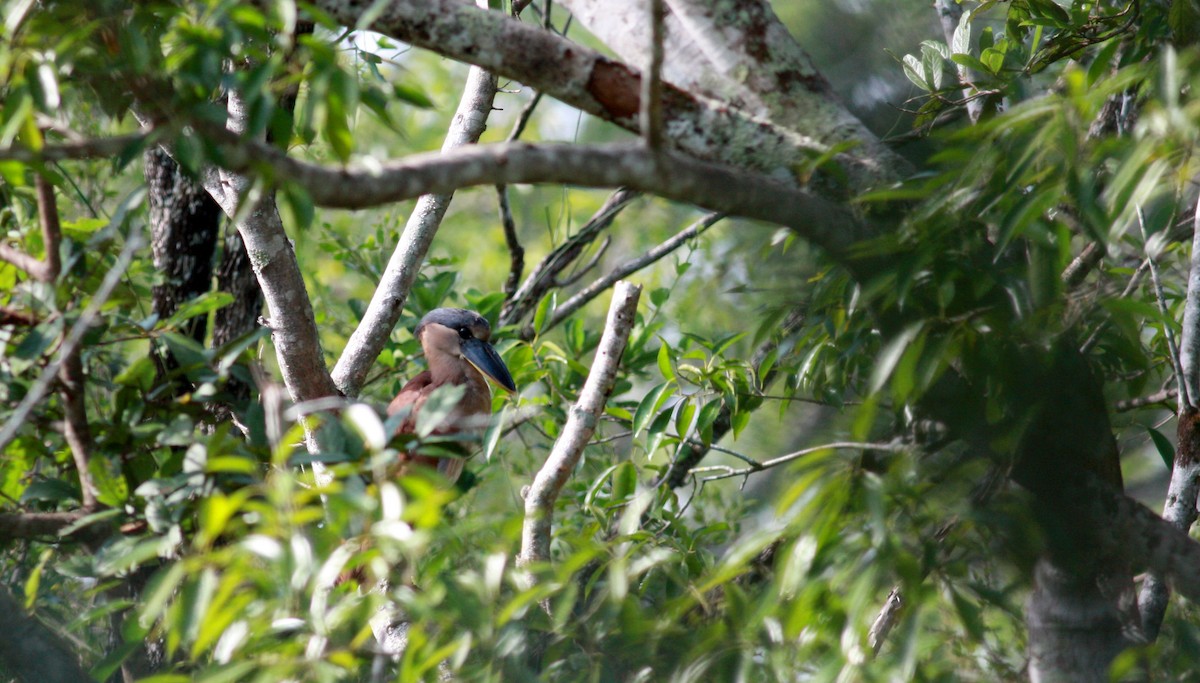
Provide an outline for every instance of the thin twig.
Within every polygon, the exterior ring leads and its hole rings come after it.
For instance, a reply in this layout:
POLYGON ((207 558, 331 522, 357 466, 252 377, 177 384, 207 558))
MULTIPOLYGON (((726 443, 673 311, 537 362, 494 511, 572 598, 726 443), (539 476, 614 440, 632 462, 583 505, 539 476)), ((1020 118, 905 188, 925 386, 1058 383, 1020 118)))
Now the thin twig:
POLYGON ((616 284, 606 324, 590 371, 579 398, 570 411, 561 433, 546 461, 537 473, 525 499, 525 518, 523 526, 521 548, 516 562, 521 566, 548 560, 554 504, 589 441, 614 385, 619 362, 633 327, 641 287, 625 282, 616 284))
POLYGON ((586 246, 595 240, 599 234, 609 227, 617 214, 637 197, 638 193, 621 188, 609 196, 600 208, 577 233, 551 252, 537 264, 505 305, 500 316, 500 326, 516 324, 532 311, 545 294, 555 286, 557 276, 572 264, 583 252, 586 246))
POLYGON ((641 256, 620 265, 590 284, 557 307, 546 327, 551 328, 556 326, 573 314, 619 280, 632 274, 656 262, 674 251, 688 241, 700 235, 723 218, 725 214, 711 213, 706 215, 667 240, 651 249, 641 256))
POLYGON ((815 452, 834 449, 855 449, 891 452, 901 452, 910 448, 909 445, 893 443, 846 442, 833 442, 803 449, 744 468, 737 469, 719 465, 693 469, 689 472, 693 474, 720 470, 722 474, 702 478, 701 482, 706 482, 729 478, 746 476, 794 461, 815 452))
POLYGON ((1165 403, 1177 398, 1178 394, 1178 390, 1173 388, 1163 390, 1150 395, 1117 401, 1114 405, 1113 412, 1125 412, 1156 404, 1165 403))
POLYGON ((525 251, 516 233, 515 219, 513 218, 506 185, 497 185, 498 208, 507 246, 510 256, 510 269, 503 288, 506 300, 511 299, 518 287, 524 270, 524 261, 525 251))
POLYGON ((67 359, 75 352, 83 337, 97 317, 101 308, 107 301, 132 261, 134 253, 143 246, 140 228, 135 223, 115 264, 109 271, 61 345, 57 357, 47 365, 0 430, 0 452, 10 443, 33 409, 42 399, 67 359))
MULTIPOLYGON (((1172 326, 1164 323, 1163 328, 1166 339, 1171 360, 1175 371, 1178 388, 1178 401, 1181 409, 1193 405, 1188 395, 1188 388, 1182 368, 1180 354, 1172 326)), ((1154 256, 1147 247, 1146 257, 1158 307, 1165 320, 1170 320, 1170 312, 1167 304, 1158 269, 1154 256)), ((1148 235, 1145 224, 1145 218, 1142 207, 1138 205, 1135 209, 1144 244, 1148 247, 1148 235)))

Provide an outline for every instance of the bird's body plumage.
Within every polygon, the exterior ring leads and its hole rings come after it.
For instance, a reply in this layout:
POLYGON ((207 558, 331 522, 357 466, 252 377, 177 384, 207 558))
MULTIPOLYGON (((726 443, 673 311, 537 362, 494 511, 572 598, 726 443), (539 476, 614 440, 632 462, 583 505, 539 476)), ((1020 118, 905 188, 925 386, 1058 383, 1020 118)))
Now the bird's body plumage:
MULTIPOLYGON (((470 311, 444 308, 432 311, 423 318, 414 333, 421 342, 429 368, 408 381, 388 406, 388 415, 409 412, 397 429, 397 433, 413 433, 422 407, 433 392, 446 385, 462 386, 464 391, 457 405, 432 433, 440 435, 462 433, 481 432, 488 424, 492 405, 490 388, 485 374, 508 391, 516 389, 506 367, 489 343, 490 327, 482 317, 470 311)), ((463 468, 463 460, 459 458, 440 458, 404 453, 401 457, 401 474, 411 465, 422 465, 437 468, 451 483, 457 479, 463 468)))

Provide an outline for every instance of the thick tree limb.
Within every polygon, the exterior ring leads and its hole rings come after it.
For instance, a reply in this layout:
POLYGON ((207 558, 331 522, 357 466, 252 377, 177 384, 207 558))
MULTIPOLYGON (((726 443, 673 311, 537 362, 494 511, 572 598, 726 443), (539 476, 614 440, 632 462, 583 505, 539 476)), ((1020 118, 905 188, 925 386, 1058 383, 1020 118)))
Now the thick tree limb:
POLYGON ((546 461, 539 470, 525 497, 525 518, 523 526, 521 548, 516 562, 522 566, 548 560, 552 526, 553 508, 562 488, 590 440, 615 381, 618 365, 632 329, 641 287, 627 282, 619 282, 615 287, 605 327, 588 377, 560 435, 546 461))
MULTIPOLYGON (((402 312, 404 304, 453 195, 453 190, 441 193, 422 195, 416 204, 361 322, 352 334, 332 373, 334 383, 347 396, 357 396, 369 369, 382 350, 402 312)), ((488 116, 491 112, 496 88, 496 77, 479 67, 471 67, 463 95, 442 147, 443 153, 478 141, 485 129, 488 116)))
POLYGON ((705 162, 670 151, 656 153, 639 144, 584 145, 523 143, 467 146, 448 153, 421 153, 373 170, 328 168, 298 161, 262 144, 237 144, 226 138, 222 150, 231 169, 244 170, 265 163, 277 179, 295 182, 304 188, 317 205, 338 208, 362 208, 470 186, 525 183, 564 183, 590 187, 626 187, 732 215, 758 219, 792 227, 801 235, 845 263, 852 248, 875 234, 874 229, 858 221, 843 205, 751 172, 705 162))
POLYGON ((1181 378, 1182 388, 1180 400, 1180 410, 1200 410, 1200 195, 1197 199, 1197 209, 1193 218, 1193 242, 1182 328, 1183 338, 1181 342, 1179 360, 1183 377, 1181 378))
MULTIPOLYGON (((854 140, 858 149, 847 151, 845 162, 857 189, 893 176, 908 165, 880 141, 840 103, 810 59, 764 1, 717 3, 695 0, 667 0, 663 79, 672 85, 724 101, 785 130, 800 131, 825 146, 854 140)), ((646 64, 650 29, 641 3, 608 3, 591 0, 565 0, 563 4, 596 36, 628 63, 646 64)))
POLYGON ((59 636, 35 618, 27 614, 22 606, 6 589, 0 589, 0 619, 5 635, 0 641, 0 659, 6 671, 29 683, 41 683, 52 681, 59 683, 93 683, 92 677, 80 666, 77 655, 62 640, 59 636))
POLYGON ((63 530, 76 523, 84 517, 86 513, 74 512, 46 512, 44 513, 12 513, 0 514, 0 541, 48 537, 57 536, 63 530))
MULTIPOLYGON (((637 70, 542 29, 454 0, 398 0, 388 3, 368 28, 456 60, 479 65, 502 77, 513 78, 570 105, 635 132, 639 130, 641 75, 637 70)), ((669 140, 678 149, 702 159, 722 162, 766 172, 781 178, 792 178, 792 169, 828 149, 828 144, 757 118, 726 105, 664 83, 663 102, 664 129, 669 140)), ((894 178, 897 157, 867 143, 852 153, 859 156, 840 155, 856 191, 894 178), (870 155, 880 150, 879 159, 870 155)), ((356 26, 364 7, 346 0, 318 0, 312 4, 346 26, 356 26)))
MULTIPOLYGON (((251 178, 233 171, 223 169, 215 174, 206 174, 205 187, 234 221, 243 241, 269 310, 273 338, 283 379, 294 401, 299 402, 336 395, 338 391, 326 369, 314 315, 298 263, 279 216, 273 193, 267 192, 257 197, 251 195, 251 178), (245 201, 253 202, 251 207, 242 206, 245 201)), ((240 95, 232 90, 228 96, 230 130, 236 135, 243 132, 247 115, 240 95)))

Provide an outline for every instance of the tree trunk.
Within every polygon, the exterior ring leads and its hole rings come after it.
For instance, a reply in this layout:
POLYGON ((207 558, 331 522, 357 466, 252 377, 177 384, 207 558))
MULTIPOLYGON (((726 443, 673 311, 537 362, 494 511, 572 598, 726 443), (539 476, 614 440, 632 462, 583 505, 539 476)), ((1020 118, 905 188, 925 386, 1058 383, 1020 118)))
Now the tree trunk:
POLYGON ((1026 605, 1026 618, 1029 631, 1030 678, 1033 683, 1085 683, 1108 680, 1109 668, 1113 660, 1128 644, 1123 634, 1121 619, 1117 610, 1098 588, 1096 576, 1084 576, 1063 570, 1044 559, 1038 563, 1035 573, 1035 589, 1026 605))
MULTIPOLYGON (((211 290, 212 267, 221 213, 220 208, 199 183, 185 175, 176 163, 160 148, 155 147, 147 151, 144 158, 145 175, 149 192, 151 239, 154 267, 165 276, 165 281, 153 288, 153 311, 161 319, 173 315, 181 304, 211 290)), ((197 316, 183 323, 182 331, 202 344, 207 331, 207 316, 197 316)), ((179 362, 167 350, 158 365, 160 379, 177 367, 179 362)))

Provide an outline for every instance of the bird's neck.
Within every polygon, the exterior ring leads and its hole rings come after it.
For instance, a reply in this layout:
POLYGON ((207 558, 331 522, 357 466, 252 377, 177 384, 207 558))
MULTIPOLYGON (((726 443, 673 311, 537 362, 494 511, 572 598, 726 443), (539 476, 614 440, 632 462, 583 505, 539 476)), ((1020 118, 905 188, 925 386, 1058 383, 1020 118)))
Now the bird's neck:
POLYGON ((490 388, 480 372, 464 359, 447 360, 440 355, 436 355, 432 357, 427 356, 428 365, 434 386, 446 384, 467 385, 469 391, 477 393, 481 391, 490 396, 490 388))

